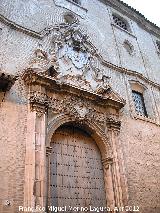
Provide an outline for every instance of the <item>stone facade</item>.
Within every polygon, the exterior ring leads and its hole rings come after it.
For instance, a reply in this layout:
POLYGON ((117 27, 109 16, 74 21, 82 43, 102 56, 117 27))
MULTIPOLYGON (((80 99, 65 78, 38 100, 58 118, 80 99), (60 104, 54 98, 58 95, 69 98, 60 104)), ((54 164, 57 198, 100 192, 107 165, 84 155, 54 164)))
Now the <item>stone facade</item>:
POLYGON ((18 1, 1 0, 0 14, 0 36, 1 40, 0 47, 1 60, 0 73, 0 144, 1 148, 0 175, 0 213, 17 213, 19 206, 30 207, 40 206, 46 207, 50 198, 49 191, 49 180, 48 176, 50 157, 52 150, 51 141, 53 135, 57 128, 66 123, 78 124, 82 129, 89 131, 99 147, 102 159, 107 204, 110 208, 132 206, 132 213, 139 208, 139 213, 160 213, 160 159, 159 155, 160 141, 160 51, 156 43, 160 41, 160 29, 154 25, 128 6, 117 0, 82 0, 79 4, 69 0, 40 0, 18 1), (137 114, 131 91, 135 91, 143 95, 147 116, 137 114), (121 22, 121 27, 114 21, 113 16, 118 17, 121 22))

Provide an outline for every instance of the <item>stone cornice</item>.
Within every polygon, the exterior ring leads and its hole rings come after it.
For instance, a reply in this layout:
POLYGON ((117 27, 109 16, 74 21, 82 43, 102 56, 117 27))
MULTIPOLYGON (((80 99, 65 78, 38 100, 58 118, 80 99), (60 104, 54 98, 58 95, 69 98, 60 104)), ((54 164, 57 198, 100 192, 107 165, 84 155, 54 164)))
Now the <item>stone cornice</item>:
MULTIPOLYGON (((152 33, 157 36, 160 37, 160 29, 158 26, 151 22, 147 19, 139 12, 122 1, 120 0, 99 0, 111 6, 119 11, 123 14, 125 14, 133 20, 139 24, 146 30, 151 33, 152 33)), ((14 29, 15 29, 28 35, 38 38, 42 38, 41 32, 37 32, 22 26, 10 20, 4 16, 0 14, 0 21, 14 29)))
POLYGON ((60 82, 50 77, 42 75, 32 71, 33 70, 26 70, 22 77, 26 84, 31 85, 40 85, 44 87, 49 91, 55 91, 59 93, 66 93, 73 94, 76 96, 80 97, 84 97, 84 98, 97 103, 98 105, 112 107, 116 109, 121 109, 125 104, 125 100, 121 99, 123 98, 118 97, 118 95, 112 91, 108 93, 105 97, 96 93, 88 91, 84 89, 79 89, 81 88, 68 84, 64 83, 60 83, 60 82))
POLYGON ((40 38, 38 39, 42 38, 41 34, 39 32, 35 32, 35 31, 29 29, 17 24, 16 23, 12 21, 0 14, 0 21, 11 28, 23 33, 24 33, 30 36, 37 38, 40 38))
MULTIPOLYGON (((49 34, 52 30, 57 29, 61 28, 59 27, 64 27, 64 24, 57 25, 55 26, 51 26, 47 28, 46 28, 40 32, 36 32, 28 29, 17 24, 13 22, 1 15, 0 16, 0 21, 1 21, 12 28, 18 31, 26 34, 30 36, 34 37, 38 39, 43 39, 43 37, 47 34, 49 34)), ((146 77, 142 74, 138 72, 133 70, 129 70, 125 68, 121 67, 120 67, 109 62, 103 59, 99 52, 97 56, 100 58, 101 63, 105 66, 110 68, 121 73, 124 73, 128 75, 136 77, 140 79, 150 85, 154 87, 155 87, 160 90, 160 84, 154 82, 146 77)), ((104 0, 106 1, 112 2, 112 4, 115 3, 116 0, 113 1, 113 2, 109 0, 104 0)))
POLYGON ((104 60, 102 60, 102 64, 112 69, 121 73, 123 73, 129 76, 132 76, 137 78, 150 85, 154 87, 155 87, 160 90, 160 84, 154 82, 143 75, 143 74, 136 71, 131 70, 121 67, 115 65, 104 60))
POLYGON ((123 14, 127 15, 129 17, 137 23, 143 28, 147 31, 159 37, 160 37, 160 28, 158 26, 151 22, 147 19, 139 12, 122 1, 118 0, 100 0, 103 2, 106 4, 107 4, 116 9, 123 14))

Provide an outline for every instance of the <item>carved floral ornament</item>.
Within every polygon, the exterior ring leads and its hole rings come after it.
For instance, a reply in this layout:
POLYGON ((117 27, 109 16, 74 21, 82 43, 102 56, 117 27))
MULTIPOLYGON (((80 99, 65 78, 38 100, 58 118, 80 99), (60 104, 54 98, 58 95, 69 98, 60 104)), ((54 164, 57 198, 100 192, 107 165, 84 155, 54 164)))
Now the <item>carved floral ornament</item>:
POLYGON ((36 111, 38 116, 42 116, 49 109, 58 115, 62 114, 67 115, 79 121, 89 120, 95 122, 102 127, 104 127, 106 123, 110 126, 120 127, 120 122, 118 116, 118 110, 124 106, 124 101, 116 94, 111 91, 110 95, 103 97, 103 95, 98 95, 95 93, 91 93, 87 91, 81 90, 66 84, 61 84, 57 81, 36 73, 30 73, 26 72, 23 77, 23 78, 30 88, 29 97, 29 101, 32 111, 36 111), (109 108, 115 109, 114 113, 108 112, 109 108), (47 94, 48 89, 51 93, 47 94), (41 88, 38 92, 37 88, 41 88), (45 93, 41 90, 46 91, 45 93))
POLYGON ((87 35, 83 32, 78 23, 71 24, 63 24, 58 27, 54 28, 48 29, 48 33, 52 34, 51 39, 51 47, 48 52, 43 50, 43 48, 38 48, 35 52, 35 57, 31 61, 29 68, 34 70, 35 72, 39 73, 53 77, 63 84, 65 82, 75 86, 77 86, 84 89, 101 94, 107 92, 110 87, 109 81, 110 77, 106 76, 104 72, 104 69, 101 63, 96 49, 91 43, 87 35))
MULTIPOLYGON (((109 81, 110 77, 105 75, 105 74, 96 49, 89 41, 88 37, 80 28, 79 23, 74 23, 70 25, 62 24, 57 27, 48 29, 48 34, 50 34, 51 45, 49 51, 47 51, 40 47, 35 51, 35 56, 32 60, 29 68, 24 72, 23 78, 30 86, 37 84, 45 88, 46 91, 50 90, 54 93, 61 93, 59 97, 63 94, 63 98, 55 98, 47 96, 47 92, 43 94, 43 93, 32 88, 29 99, 32 110, 36 110, 40 116, 49 108, 53 110, 54 112, 67 114, 79 120, 89 119, 95 121, 104 126, 106 119, 106 114, 94 108, 97 104, 106 107, 105 104, 109 104, 116 108, 120 108, 124 105, 124 101, 116 94, 112 90, 109 81)), ((111 120, 108 115, 107 119, 111 121, 116 120, 114 115, 111 120)), ((119 123, 117 123, 118 127, 119 123)))

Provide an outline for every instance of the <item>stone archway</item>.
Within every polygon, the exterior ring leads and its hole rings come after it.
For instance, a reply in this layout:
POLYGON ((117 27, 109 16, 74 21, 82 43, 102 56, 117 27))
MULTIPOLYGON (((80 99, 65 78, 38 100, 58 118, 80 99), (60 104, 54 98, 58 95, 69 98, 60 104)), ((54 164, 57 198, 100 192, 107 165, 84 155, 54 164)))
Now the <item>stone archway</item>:
MULTIPOLYGON (((86 131, 90 136, 96 145, 99 153, 101 157, 101 159, 99 162, 103 169, 103 178, 101 173, 99 176, 100 179, 103 179, 104 183, 100 183, 104 186, 103 192, 104 190, 105 198, 105 203, 103 200, 103 204, 106 203, 111 208, 115 207, 114 189, 111 170, 111 167, 110 167, 113 162, 112 157, 112 150, 107 137, 102 130, 99 125, 98 126, 95 122, 91 122, 88 120, 81 120, 74 117, 71 117, 67 115, 61 114, 54 118, 53 119, 50 123, 48 127, 48 135, 46 143, 47 147, 47 171, 51 171, 50 164, 52 160, 53 152, 53 145, 52 147, 53 136, 55 133, 57 129, 64 125, 70 124, 77 126, 82 129, 86 131)), ((51 181, 50 176, 51 178, 51 174, 49 172, 47 180, 48 178, 47 188, 48 194, 47 201, 46 201, 49 206, 52 206, 52 203, 50 195, 51 193, 50 189, 51 181)), ((101 203, 100 207, 101 206, 106 206, 101 203)))
POLYGON ((73 123, 69 123, 59 127, 53 135, 51 143, 52 151, 51 151, 49 168, 50 172, 49 183, 49 206, 61 207, 65 207, 70 212, 75 212, 72 208, 76 207, 78 212, 83 212, 83 208, 87 212, 93 211, 94 207, 107 207, 106 202, 105 187, 103 169, 102 161, 100 151, 95 141, 91 136, 91 132, 86 131, 80 126, 73 123))
POLYGON ((119 119, 119 111, 124 105, 123 100, 111 90, 108 95, 104 96, 79 89, 66 84, 60 85, 56 80, 34 73, 27 73, 25 77, 29 86, 29 103, 27 123, 26 153, 25 170, 24 206, 30 206, 34 208, 37 206, 46 207, 50 204, 48 195, 50 179, 49 181, 50 173, 47 177, 47 171, 50 171, 50 158, 52 150, 51 142, 53 135, 58 128, 64 124, 71 122, 80 125, 84 129, 90 132, 90 136, 94 139, 100 151, 102 159, 107 206, 112 208, 116 207, 124 206, 124 201, 127 205, 127 191, 126 187, 125 176, 123 173, 123 156, 119 144, 119 132, 121 123, 119 119))
POLYGON ((56 130, 57 129, 62 125, 68 123, 74 123, 80 126, 87 131, 90 132, 91 135, 96 142, 100 150, 102 158, 102 160, 108 159, 112 157, 112 151, 111 146, 107 137, 102 129, 96 122, 92 121, 90 121, 87 119, 82 120, 73 116, 69 116, 64 114, 59 114, 59 115, 53 118, 50 122, 48 126, 48 129, 46 141, 46 147, 49 149, 52 138, 53 135, 56 130))

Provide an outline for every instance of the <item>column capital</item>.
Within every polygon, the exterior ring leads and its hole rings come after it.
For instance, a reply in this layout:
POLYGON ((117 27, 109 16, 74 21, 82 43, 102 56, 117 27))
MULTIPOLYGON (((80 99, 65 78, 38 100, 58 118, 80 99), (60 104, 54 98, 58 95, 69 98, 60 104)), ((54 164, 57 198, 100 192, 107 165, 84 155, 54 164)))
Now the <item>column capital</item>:
POLYGON ((113 158, 111 157, 109 157, 104 159, 103 158, 102 163, 105 168, 109 168, 110 167, 108 166, 113 164, 113 158))
POLYGON ((50 155, 52 151, 52 147, 46 147, 46 156, 49 156, 50 155))
POLYGON ((46 94, 42 92, 38 91, 32 91, 34 92, 30 92, 29 97, 29 102, 31 107, 31 111, 36 111, 38 116, 40 117, 41 115, 46 113, 48 108, 49 103, 48 102, 48 98, 46 94))

